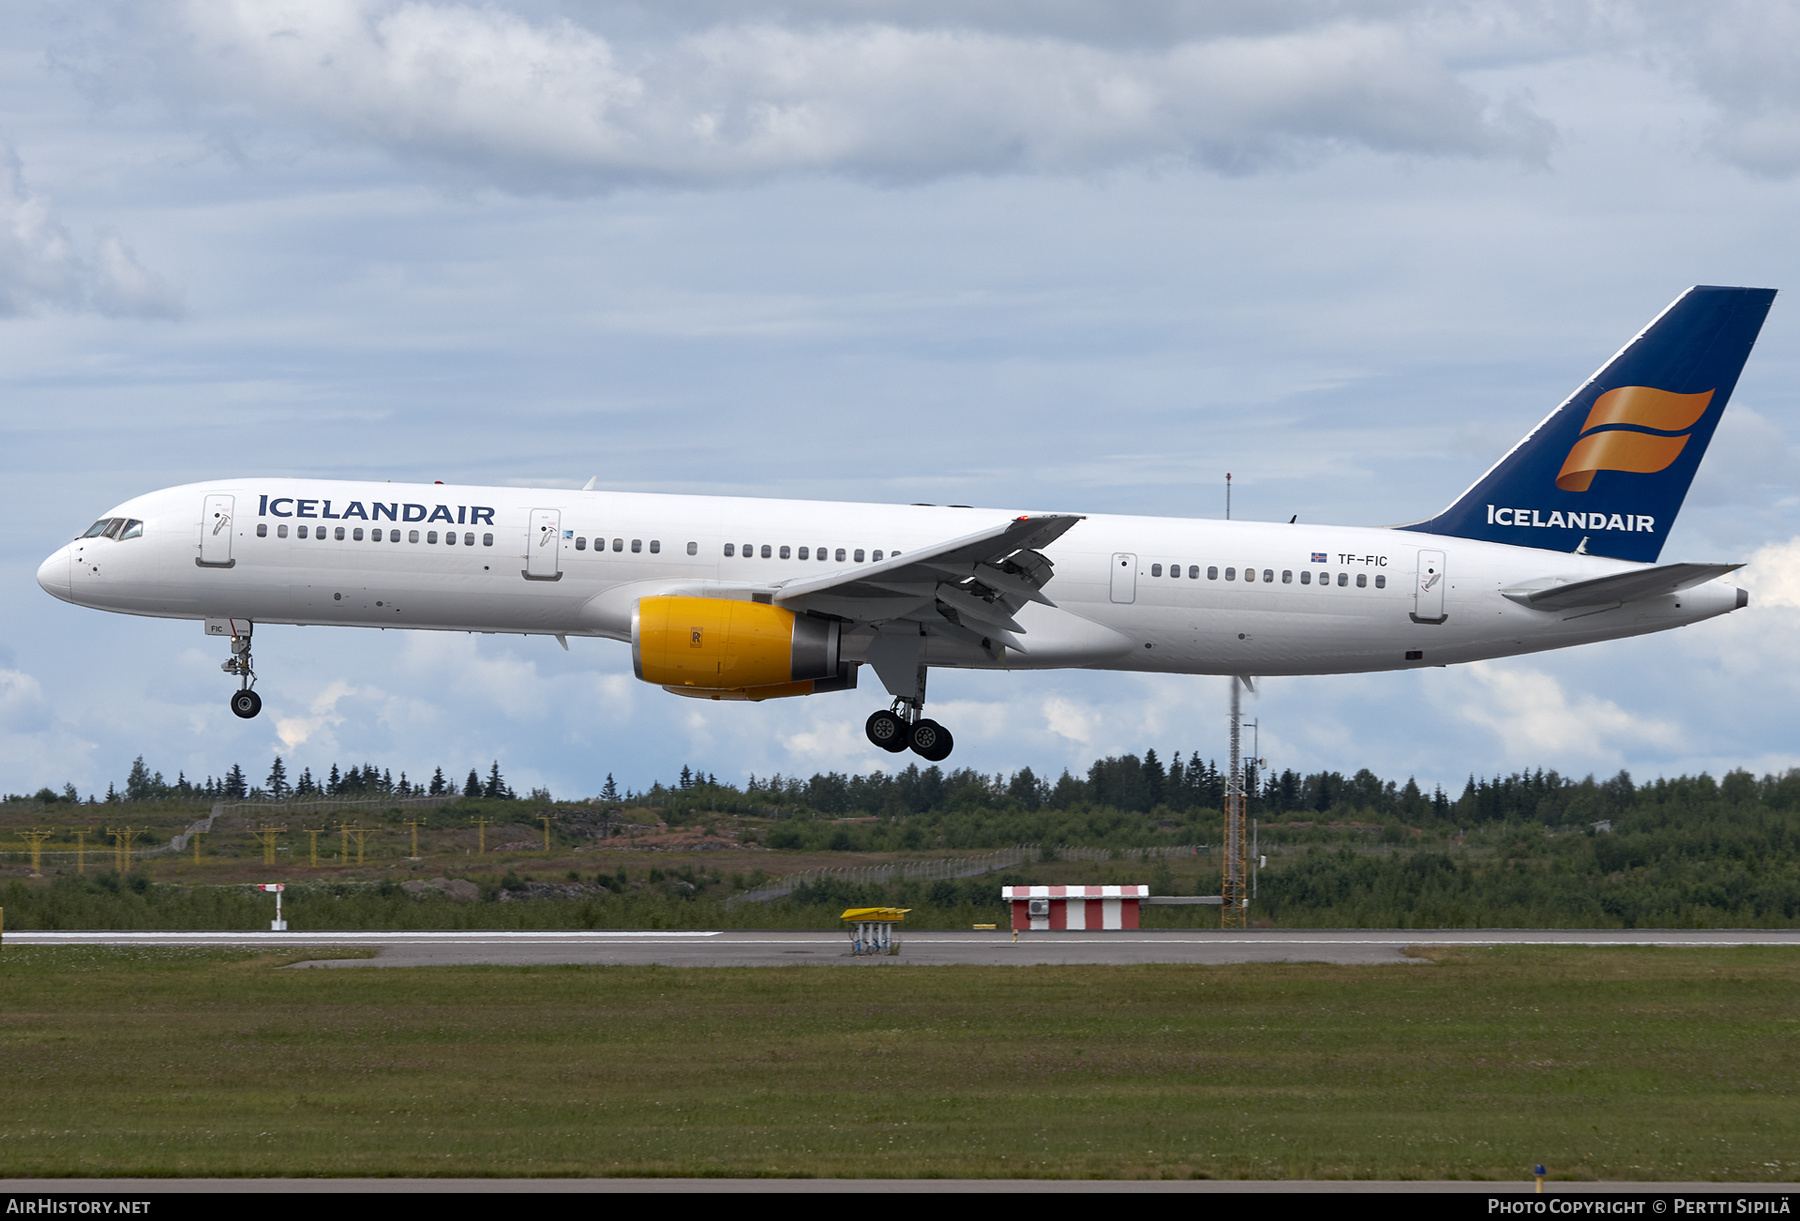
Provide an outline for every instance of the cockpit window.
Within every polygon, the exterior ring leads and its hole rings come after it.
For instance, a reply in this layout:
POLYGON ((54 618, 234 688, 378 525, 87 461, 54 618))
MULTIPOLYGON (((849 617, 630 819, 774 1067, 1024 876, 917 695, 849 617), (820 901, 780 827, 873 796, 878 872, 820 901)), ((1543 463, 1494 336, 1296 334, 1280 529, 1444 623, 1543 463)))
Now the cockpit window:
POLYGON ((100 536, 108 531, 117 519, 107 518, 96 521, 80 538, 92 538, 100 536))
POLYGON ((131 519, 126 521, 118 537, 122 540, 137 538, 141 537, 143 532, 143 522, 138 519, 131 519))
POLYGON ((128 521, 123 518, 113 518, 104 532, 104 537, 117 540, 121 531, 128 521))

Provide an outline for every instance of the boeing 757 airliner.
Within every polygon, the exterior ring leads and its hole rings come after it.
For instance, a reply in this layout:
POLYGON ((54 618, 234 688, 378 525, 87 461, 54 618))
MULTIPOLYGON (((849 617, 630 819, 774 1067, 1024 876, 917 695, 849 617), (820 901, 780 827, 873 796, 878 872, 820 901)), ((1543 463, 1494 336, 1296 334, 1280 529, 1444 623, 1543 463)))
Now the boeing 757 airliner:
POLYGON ((1658 563, 1663 544, 1774 298, 1773 289, 1689 288, 1444 512, 1408 526, 1374 528, 673 495, 336 481, 267 477, 226 478, 145 494, 119 504, 41 565, 38 582, 60 600, 108 611, 202 621, 207 634, 229 639, 233 712, 248 719, 261 710, 250 648, 255 625, 296 624, 529 634, 598 637, 630 644, 636 676, 682 696, 749 701, 854 689, 866 663, 893 700, 866 719, 874 745, 941 761, 953 747, 949 730, 924 716, 928 668, 1095 669, 1245 676, 1324 674, 1439 666, 1663 631, 1745 607, 1747 593, 1721 580, 1737 563, 1658 563))

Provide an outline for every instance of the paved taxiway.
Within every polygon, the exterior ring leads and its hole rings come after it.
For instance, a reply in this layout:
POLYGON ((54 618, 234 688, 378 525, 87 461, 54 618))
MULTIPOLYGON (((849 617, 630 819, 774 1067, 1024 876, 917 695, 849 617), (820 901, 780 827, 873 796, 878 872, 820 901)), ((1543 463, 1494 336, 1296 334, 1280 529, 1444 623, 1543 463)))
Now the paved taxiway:
POLYGON ((374 958, 314 960, 301 965, 313 967, 391 967, 437 965, 564 965, 768 966, 805 964, 875 966, 1303 962, 1386 964, 1418 962, 1406 949, 1511 945, 1654 946, 1697 948, 1772 945, 1800 949, 1800 930, 1469 930, 1326 930, 1054 932, 1021 933, 925 930, 903 933, 899 956, 855 959, 842 932, 736 931, 394 932, 21 932, 5 934, 7 945, 216 946, 258 949, 337 947, 377 950, 374 958))

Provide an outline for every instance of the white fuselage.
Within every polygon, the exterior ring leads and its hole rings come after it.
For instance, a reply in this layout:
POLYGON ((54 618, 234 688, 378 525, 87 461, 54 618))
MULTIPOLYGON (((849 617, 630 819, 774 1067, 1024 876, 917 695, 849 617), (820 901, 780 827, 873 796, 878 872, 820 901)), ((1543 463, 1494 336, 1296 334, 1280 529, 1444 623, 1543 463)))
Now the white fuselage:
MULTIPOLYGON (((78 538, 45 561, 38 578, 49 592, 81 606, 148 616, 299 624, 629 638, 638 599, 663 592, 716 592, 847 570, 866 557, 908 552, 983 529, 1017 515, 1005 510, 558 490, 251 478, 191 485, 139 496, 109 512, 144 523, 138 538, 78 538), (529 556, 528 539, 554 512, 558 543, 529 556)), ((1645 565, 1391 529, 1091 515, 1043 550, 1056 569, 1044 592, 1056 605, 1029 604, 1017 615, 1024 651, 1007 648, 996 657, 946 637, 927 643, 927 664, 1010 669, 1073 667, 1202 674, 1292 675, 1404 669, 1478 660, 1659 631, 1709 618, 1743 605, 1741 590, 1716 580, 1667 596, 1561 611, 1528 608, 1499 592, 1550 578, 1577 580, 1642 569, 1645 565)), ((845 660, 860 661, 870 628, 844 634, 845 660)))

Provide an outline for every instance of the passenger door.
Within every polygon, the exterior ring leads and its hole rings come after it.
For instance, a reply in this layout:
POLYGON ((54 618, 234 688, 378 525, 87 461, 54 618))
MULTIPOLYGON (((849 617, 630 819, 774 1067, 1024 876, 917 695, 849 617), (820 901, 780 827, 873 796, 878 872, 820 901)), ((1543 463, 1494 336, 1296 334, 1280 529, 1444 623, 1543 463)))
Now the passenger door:
POLYGON ((526 579, 553 581, 560 579, 560 546, 561 534, 559 510, 534 509, 531 514, 524 574, 526 579))
POLYGON ((1112 557, 1111 582, 1111 602, 1116 603, 1132 604, 1135 600, 1135 590, 1137 571, 1137 560, 1135 554, 1125 553, 1115 553, 1112 557))
POLYGON ((1421 550, 1418 554, 1415 588, 1415 607, 1411 615, 1414 622, 1440 624, 1448 617, 1444 609, 1446 578, 1446 557, 1443 551, 1421 550))
POLYGON ((200 552, 196 562, 200 567, 231 568, 234 564, 232 553, 232 536, 235 531, 233 519, 234 496, 213 494, 204 498, 202 519, 200 552))

